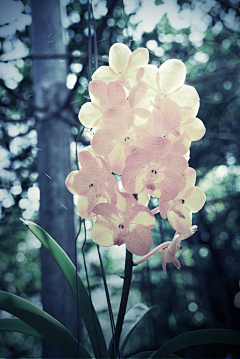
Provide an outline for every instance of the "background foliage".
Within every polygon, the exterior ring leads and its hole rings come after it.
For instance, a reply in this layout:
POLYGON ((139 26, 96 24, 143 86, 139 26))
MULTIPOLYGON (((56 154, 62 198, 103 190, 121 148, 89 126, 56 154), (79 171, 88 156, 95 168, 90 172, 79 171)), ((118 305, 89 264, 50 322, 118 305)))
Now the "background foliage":
MULTIPOLYGON (((206 192, 207 202, 203 209, 194 216, 193 223, 198 225, 199 229, 195 235, 182 243, 183 247, 180 257, 182 267, 180 271, 170 265, 165 276, 161 269, 161 256, 155 256, 147 263, 134 268, 133 282, 130 294, 129 307, 140 301, 148 305, 159 304, 161 312, 157 319, 146 318, 144 325, 138 328, 125 350, 126 354, 158 347, 174 335, 201 328, 220 328, 239 329, 240 311, 233 306, 233 299, 239 288, 240 270, 240 245, 239 190, 240 161, 239 151, 240 129, 239 113, 240 109, 239 84, 240 78, 239 51, 240 15, 239 8, 240 2, 235 0, 200 0, 157 1, 151 3, 147 1, 97 1, 95 5, 99 67, 107 63, 107 56, 110 46, 116 42, 126 42, 132 51, 141 46, 149 48, 150 62, 158 65, 170 58, 178 58, 187 65, 187 83, 193 85, 200 95, 201 103, 198 116, 205 124, 207 132, 202 140, 192 144, 190 165, 197 170, 197 184, 206 192), (165 5, 167 13, 162 10, 165 5)), ((38 256, 40 243, 25 230, 18 217, 37 221, 39 202, 38 175, 36 171, 37 145, 36 120, 34 116, 34 91, 31 80, 31 44, 29 33, 31 7, 26 0, 22 0, 20 8, 17 17, 24 16, 17 26, 14 18, 10 24, 0 23, 1 59, 0 66, 0 129, 1 185, 0 190, 1 210, 0 253, 0 288, 18 295, 41 307, 41 274, 38 256), (16 31, 9 28, 14 23, 16 31)), ((75 167, 75 142, 81 126, 77 118, 79 108, 87 99, 88 69, 87 65, 88 31, 87 0, 66 0, 63 4, 63 23, 69 60, 69 74, 66 81, 72 92, 68 103, 72 135, 73 170, 75 167)), ((86 256, 93 299, 108 341, 110 337, 109 319, 96 248, 91 239, 92 220, 86 220, 87 235, 86 256)), ((103 249, 102 253, 114 314, 118 311, 119 297, 122 283, 124 248, 103 249)), ((19 334, 0 333, 0 357, 41 357, 41 341, 19 334)), ((239 357, 236 347, 218 346, 192 348, 181 353, 185 357, 199 358, 220 357, 239 357)), ((168 223, 157 216, 158 220, 153 231, 154 246, 173 237, 173 232, 168 223)), ((82 263, 81 248, 84 237, 82 233, 78 239, 79 263, 82 263)), ((88 144, 87 139, 82 135, 79 149, 88 144)), ((1 317, 7 316, 7 312, 0 312, 1 317)), ((80 274, 85 278, 83 267, 80 274)))

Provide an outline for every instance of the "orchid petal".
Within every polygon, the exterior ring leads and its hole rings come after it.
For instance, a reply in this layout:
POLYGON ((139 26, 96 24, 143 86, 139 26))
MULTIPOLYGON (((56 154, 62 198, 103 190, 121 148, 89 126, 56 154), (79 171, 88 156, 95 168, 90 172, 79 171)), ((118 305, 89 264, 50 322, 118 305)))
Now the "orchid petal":
POLYGON ((108 66, 101 66, 93 73, 92 78, 93 81, 98 80, 102 80, 107 83, 111 81, 114 81, 118 79, 117 75, 113 70, 113 69, 108 66))
POLYGON ((206 129, 203 123, 200 119, 196 118, 192 119, 189 119, 183 123, 182 128, 184 130, 185 130, 188 136, 191 141, 197 141, 201 139, 204 135, 206 131, 206 129))
POLYGON ((90 102, 83 104, 80 110, 78 117, 80 122, 85 126, 89 128, 95 127, 94 126, 94 124, 101 119, 102 115, 102 113, 94 103, 88 103, 90 102))
POLYGON ((199 211, 203 206, 206 200, 206 197, 203 191, 198 187, 190 187, 186 192, 183 199, 184 199, 186 207, 192 212, 195 213, 199 211))
POLYGON ((184 84, 181 88, 174 92, 168 95, 168 99, 169 98, 177 103, 179 106, 183 107, 187 106, 193 108, 199 103, 199 96, 196 90, 193 86, 185 85, 184 84))
POLYGON ((139 225, 135 227, 132 231, 128 232, 128 233, 125 238, 126 246, 129 251, 134 254, 140 256, 146 255, 150 250, 152 246, 152 236, 151 231, 149 228, 145 228, 139 225))
POLYGON ((124 147, 122 143, 117 143, 119 144, 116 144, 111 152, 107 155, 105 159, 108 164, 111 171, 112 172, 116 174, 121 175, 125 166, 126 155, 124 149, 124 147))
POLYGON ((100 80, 90 81, 88 88, 89 88, 89 94, 91 98, 91 99, 94 103, 95 97, 98 101, 99 99, 99 106, 104 108, 108 107, 109 104, 107 92, 107 85, 104 81, 100 80))
POLYGON ((166 94, 175 90, 183 86, 186 76, 186 67, 182 61, 175 59, 171 59, 166 61, 160 66, 159 71, 160 76, 159 83, 161 91, 166 94))
POLYGON ((130 56, 131 56, 131 50, 124 44, 120 43, 116 43, 112 45, 109 52, 109 66, 115 70, 117 72, 123 72, 126 70, 130 56))
POLYGON ((103 217, 101 217, 97 219, 97 220, 94 224, 92 230, 93 241, 97 244, 102 246, 107 247, 114 245, 114 240, 115 228, 114 224, 107 219, 103 217))
POLYGON ((109 107, 117 105, 124 106, 127 104, 126 95, 124 90, 122 86, 119 82, 113 81, 115 82, 109 82, 107 87, 107 91, 109 102, 109 107))
POLYGON ((173 228, 178 232, 183 233, 187 233, 190 229, 192 225, 192 213, 188 211, 183 207, 183 208, 180 215, 172 211, 167 212, 167 216, 170 223, 173 228))
POLYGON ((170 132, 176 129, 180 125, 182 118, 182 114, 180 106, 175 102, 168 98, 166 98, 161 101, 154 106, 158 106, 154 109, 152 114, 155 122, 160 129, 163 129, 170 132))
POLYGON ((146 176, 144 168, 137 168, 125 167, 122 174, 122 183, 125 190, 130 193, 134 194, 142 192, 143 188, 144 188, 143 181, 146 176))
POLYGON ((137 68, 141 66, 147 65, 149 60, 149 53, 147 49, 145 48, 139 48, 134 51, 133 52, 129 58, 127 69, 127 72, 129 72, 136 68, 137 68))
POLYGON ((112 151, 114 147, 117 142, 117 138, 116 136, 111 130, 107 129, 99 129, 95 134, 92 141, 92 146, 95 152, 101 156, 104 155, 106 155, 112 151))

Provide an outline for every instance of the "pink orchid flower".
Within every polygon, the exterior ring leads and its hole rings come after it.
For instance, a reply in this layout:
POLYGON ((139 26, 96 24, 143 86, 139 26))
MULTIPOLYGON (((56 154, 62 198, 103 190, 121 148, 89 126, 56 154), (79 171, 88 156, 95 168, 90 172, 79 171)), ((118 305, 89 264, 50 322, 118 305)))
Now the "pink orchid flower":
POLYGON ((93 213, 96 215, 97 219, 93 226, 92 234, 94 242, 102 246, 108 247, 109 246, 126 244, 127 249, 134 254, 139 255, 144 255, 148 253, 152 245, 152 236, 150 228, 153 228, 155 223, 155 219, 149 209, 139 204, 131 194, 117 192, 117 201, 116 205, 105 203, 99 204, 93 209, 93 213))
POLYGON ((170 141, 165 138, 157 138, 151 141, 143 148, 137 150, 126 159, 126 166, 123 171, 122 176, 122 180, 123 186, 128 193, 137 193, 146 192, 154 197, 161 197, 167 200, 175 198, 181 187, 181 180, 188 165, 187 161, 179 154, 175 154, 171 153, 172 149, 170 141))
POLYGON ((65 182, 68 189, 71 193, 78 196, 78 212, 81 217, 88 218, 93 216, 92 210, 97 204, 107 200, 112 203, 116 203, 116 196, 115 191, 118 191, 118 184, 116 179, 110 172, 104 160, 99 157, 94 157, 94 155, 88 151, 83 151, 79 153, 79 160, 80 170, 72 171, 67 177, 65 182))

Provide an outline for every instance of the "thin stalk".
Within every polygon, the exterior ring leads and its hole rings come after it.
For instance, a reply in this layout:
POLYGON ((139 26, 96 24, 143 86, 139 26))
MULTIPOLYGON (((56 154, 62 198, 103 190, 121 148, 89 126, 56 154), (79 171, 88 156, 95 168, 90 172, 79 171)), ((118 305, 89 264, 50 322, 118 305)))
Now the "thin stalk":
MULTIPOLYGON (((117 352, 118 352, 119 346, 120 337, 125 316, 128 299, 130 288, 132 276, 132 270, 133 264, 132 257, 132 253, 130 252, 126 249, 125 270, 124 275, 123 277, 124 281, 121 299, 119 311, 116 325, 115 338, 115 343, 117 352)), ((110 358, 114 358, 114 350, 113 343, 112 341, 112 346, 110 352, 110 358)))

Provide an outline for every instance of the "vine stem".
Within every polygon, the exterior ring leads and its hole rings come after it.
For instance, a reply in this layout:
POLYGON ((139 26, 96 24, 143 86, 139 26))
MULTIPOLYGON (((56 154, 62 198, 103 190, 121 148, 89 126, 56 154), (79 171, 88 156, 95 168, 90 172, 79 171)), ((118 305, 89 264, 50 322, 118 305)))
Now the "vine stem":
MULTIPOLYGON (((119 352, 119 345, 120 337, 124 320, 129 294, 131 284, 132 274, 133 263, 132 258, 132 253, 130 252, 126 249, 125 268, 124 275, 123 277, 124 281, 121 299, 118 316, 116 326, 115 335, 115 339, 116 351, 119 352)), ((112 342, 110 354, 110 358, 114 358, 114 351, 113 342, 112 342)))

